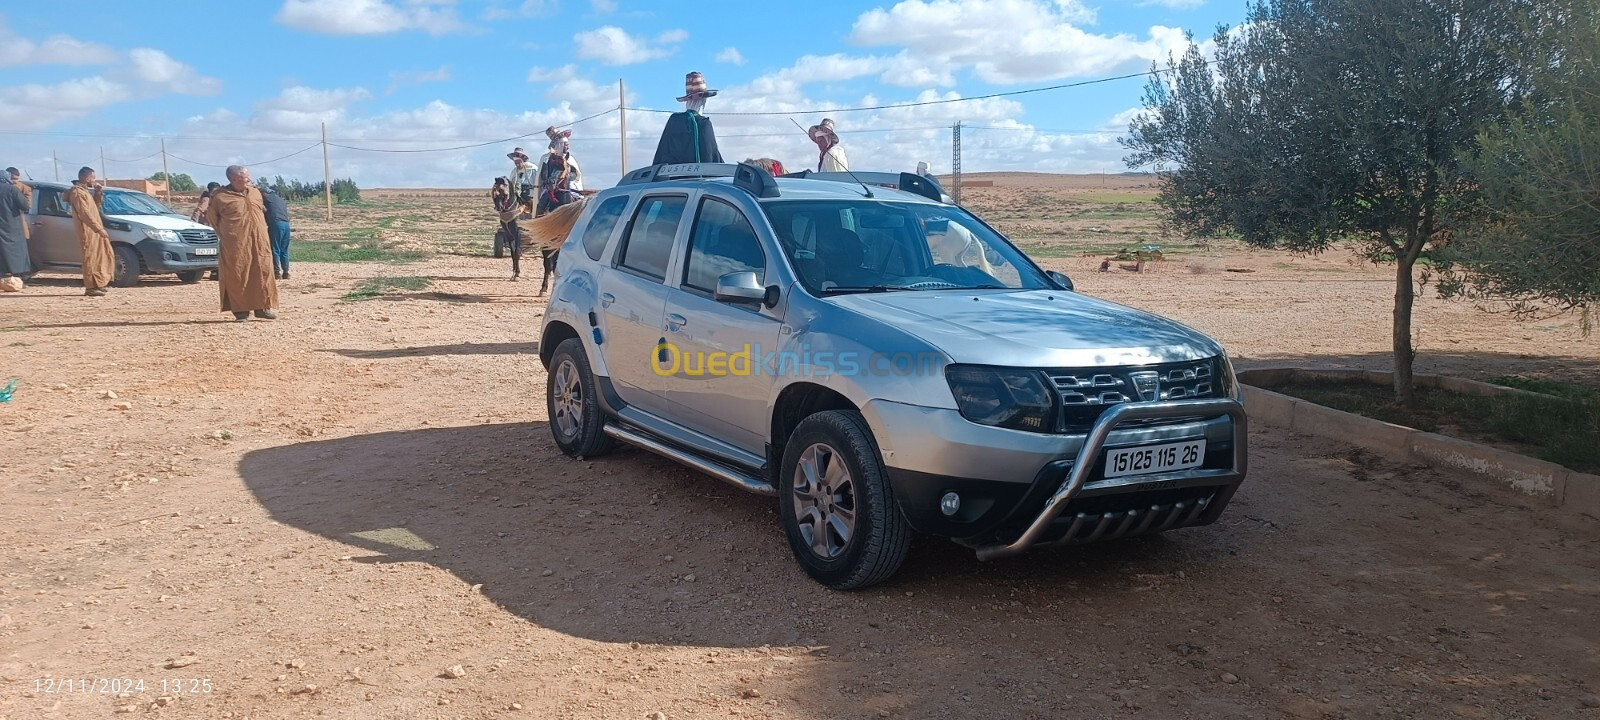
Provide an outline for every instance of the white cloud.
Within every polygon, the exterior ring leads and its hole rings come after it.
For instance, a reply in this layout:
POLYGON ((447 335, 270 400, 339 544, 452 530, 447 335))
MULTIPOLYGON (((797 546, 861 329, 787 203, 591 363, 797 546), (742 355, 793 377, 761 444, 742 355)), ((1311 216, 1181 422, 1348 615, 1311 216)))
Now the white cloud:
POLYGON ((747 61, 736 47, 728 47, 715 56, 716 61, 740 66, 744 65, 747 61))
POLYGON ((112 105, 134 99, 135 95, 133 89, 122 83, 98 76, 70 80, 50 85, 34 84, 0 88, 0 125, 9 129, 28 130, 44 129, 59 122, 87 115, 112 105))
POLYGON ((602 13, 611 13, 616 11, 618 6, 615 0, 590 0, 591 7, 597 12, 602 13))
POLYGON ((416 85, 451 82, 452 78, 449 66, 445 65, 430 71, 390 72, 391 84, 386 92, 391 95, 400 87, 406 85, 416 85))
POLYGON ((436 36, 465 29, 453 8, 454 0, 321 0, 286 0, 275 18, 280 24, 303 31, 334 35, 362 35, 387 34, 411 30, 422 30, 436 36))
POLYGON ((193 67, 174 59, 162 51, 148 48, 136 48, 128 52, 129 65, 122 72, 146 86, 146 90, 198 96, 218 95, 222 89, 222 82, 216 78, 202 75, 193 67))
POLYGON ((1199 8, 1205 4, 1205 0, 1140 0, 1137 5, 1142 7, 1153 6, 1159 6, 1174 9, 1185 10, 1199 8))
POLYGON ((679 43, 688 38, 687 32, 680 30, 669 30, 658 36, 656 45, 644 38, 632 35, 616 26, 604 26, 593 30, 577 33, 574 37, 578 57, 582 59, 595 60, 608 65, 623 65, 636 64, 667 57, 675 52, 675 48, 661 46, 679 43))
POLYGON ((103 73, 49 84, 32 83, 0 88, 0 126, 8 129, 41 130, 62 122, 94 114, 117 104, 175 94, 202 96, 219 94, 222 88, 222 81, 206 75, 158 50, 139 47, 122 54, 107 47, 59 35, 37 43, 14 35, 0 24, 0 38, 8 42, 0 45, 0 64, 93 64, 107 66, 103 73), (20 47, 25 57, 13 57, 12 52, 20 47))
POLYGON ((371 98, 371 93, 364 88, 315 89, 303 86, 294 86, 282 90, 279 95, 257 103, 257 111, 248 121, 251 126, 261 131, 288 134, 318 131, 324 122, 335 126, 347 116, 347 109, 352 105, 371 98))
POLYGON ((1037 0, 905 0, 887 10, 875 9, 858 16, 850 36, 851 42, 864 46, 897 46, 906 48, 911 57, 937 67, 971 68, 981 80, 993 84, 1010 84, 1103 74, 1160 60, 1186 46, 1182 30, 1155 25, 1144 39, 1125 34, 1110 35, 1090 33, 1080 26, 1094 22, 1093 13, 1075 0, 1057 0, 1053 4, 1037 0), (997 52, 997 38, 1004 38, 1004 52, 997 52))
POLYGON ((79 40, 65 34, 57 34, 36 42, 16 35, 0 18, 0 67, 12 67, 36 65, 108 65, 118 61, 118 53, 107 45, 79 40))

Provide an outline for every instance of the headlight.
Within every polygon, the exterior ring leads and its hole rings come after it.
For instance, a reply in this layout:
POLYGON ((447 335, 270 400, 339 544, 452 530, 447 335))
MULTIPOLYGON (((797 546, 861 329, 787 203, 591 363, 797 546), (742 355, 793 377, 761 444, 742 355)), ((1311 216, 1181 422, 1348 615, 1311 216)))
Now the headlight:
POLYGON ((1238 399, 1239 385, 1235 372, 1228 355, 1224 352, 1220 357, 1219 369, 1220 373, 1219 383, 1220 397, 1232 399, 1238 399))
POLYGON ((1036 432, 1050 432, 1055 429, 1056 395, 1038 371, 971 366, 952 365, 947 368, 945 374, 961 414, 969 421, 991 426, 1036 432))
POLYGON ((168 242, 178 242, 180 238, 179 234, 175 231, 158 229, 144 229, 144 235, 149 239, 168 242))

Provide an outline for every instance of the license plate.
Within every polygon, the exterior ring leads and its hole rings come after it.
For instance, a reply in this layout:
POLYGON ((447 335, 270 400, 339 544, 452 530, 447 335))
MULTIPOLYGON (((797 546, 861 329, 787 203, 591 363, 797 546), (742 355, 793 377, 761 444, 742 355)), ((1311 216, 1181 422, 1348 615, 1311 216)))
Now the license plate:
POLYGON ((195 248, 193 252, 197 256, 216 256, 218 251, 217 248, 195 248))
POLYGON ((1106 461, 1105 478, 1161 473, 1198 467, 1204 462, 1206 442, 1204 438, 1167 444, 1113 449, 1108 451, 1106 461))

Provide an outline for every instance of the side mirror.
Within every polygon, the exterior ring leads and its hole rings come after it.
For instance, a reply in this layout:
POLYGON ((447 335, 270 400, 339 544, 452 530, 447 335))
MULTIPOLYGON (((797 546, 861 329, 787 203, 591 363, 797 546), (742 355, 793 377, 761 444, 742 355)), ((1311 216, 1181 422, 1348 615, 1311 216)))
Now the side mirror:
POLYGON ((1053 271, 1047 271, 1046 275, 1061 289, 1068 291, 1074 291, 1074 285, 1072 280, 1066 275, 1060 272, 1051 270, 1053 271))
POLYGON ((769 293, 760 283, 760 279, 755 272, 744 271, 725 274, 719 277, 713 299, 719 302, 732 303, 763 303, 769 293))

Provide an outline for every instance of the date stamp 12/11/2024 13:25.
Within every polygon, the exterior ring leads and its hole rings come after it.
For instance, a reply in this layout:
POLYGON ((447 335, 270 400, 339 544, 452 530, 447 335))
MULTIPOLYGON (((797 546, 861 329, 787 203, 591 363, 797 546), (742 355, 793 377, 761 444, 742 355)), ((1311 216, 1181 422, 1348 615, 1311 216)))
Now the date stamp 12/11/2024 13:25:
POLYGON ((33 681, 35 695, 119 695, 125 693, 137 695, 148 692, 156 692, 162 695, 186 695, 209 694, 213 692, 211 678, 175 677, 148 678, 38 678, 33 681))

